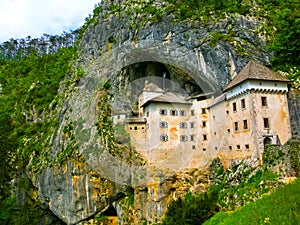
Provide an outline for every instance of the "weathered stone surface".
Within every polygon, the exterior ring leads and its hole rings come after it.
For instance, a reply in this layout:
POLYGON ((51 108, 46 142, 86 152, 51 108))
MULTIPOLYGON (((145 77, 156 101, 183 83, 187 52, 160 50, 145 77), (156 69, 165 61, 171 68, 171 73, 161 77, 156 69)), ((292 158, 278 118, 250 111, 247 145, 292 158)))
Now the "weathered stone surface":
MULTIPOLYGON (((215 24, 208 24, 204 25, 195 21, 174 23, 171 14, 159 22, 152 23, 148 22, 143 27, 131 26, 134 21, 128 17, 110 15, 104 19, 100 14, 98 23, 92 24, 88 27, 82 38, 78 48, 79 58, 75 65, 84 69, 85 74, 78 84, 72 86, 66 91, 63 105, 59 112, 60 126, 51 143, 53 156, 57 155, 67 141, 63 137, 63 128, 72 122, 74 129, 74 134, 80 159, 71 159, 65 162, 59 167, 48 168, 36 178, 34 183, 38 188, 41 201, 49 206, 52 212, 68 224, 84 224, 111 204, 116 210, 121 224, 142 224, 142 222, 155 223, 161 220, 170 202, 184 195, 189 191, 195 193, 204 192, 208 185, 208 177, 199 168, 189 171, 170 171, 164 168, 157 168, 146 165, 128 164, 120 158, 111 156, 100 141, 97 131, 96 123, 101 112, 98 108, 99 93, 100 87, 109 79, 113 86, 113 90, 126 90, 131 82, 139 78, 142 74, 137 71, 138 66, 145 62, 158 62, 167 69, 171 78, 176 81, 184 81, 184 89, 192 91, 193 84, 197 84, 204 93, 221 91, 232 77, 252 58, 268 64, 270 55, 265 52, 265 41, 263 37, 257 36, 255 32, 260 26, 260 22, 255 19, 242 16, 229 17, 215 24), (213 33, 229 34, 229 27, 234 33, 231 43, 220 40, 213 46, 210 42, 213 33), (239 48, 243 49, 248 54, 240 54, 239 48), (192 81, 184 80, 183 78, 191 77, 192 81), (127 190, 130 186, 134 190, 127 190)), ((147 75, 156 73, 159 69, 152 65, 147 71, 147 75)), ((295 121, 299 120, 298 109, 293 109, 295 121)), ((291 100, 291 105, 299 108, 299 97, 297 102, 291 100)), ((104 3, 103 14, 107 12, 108 8, 104 3)), ((141 19, 138 15, 132 12, 137 20, 141 19)), ((115 104, 119 106, 120 100, 115 104)))

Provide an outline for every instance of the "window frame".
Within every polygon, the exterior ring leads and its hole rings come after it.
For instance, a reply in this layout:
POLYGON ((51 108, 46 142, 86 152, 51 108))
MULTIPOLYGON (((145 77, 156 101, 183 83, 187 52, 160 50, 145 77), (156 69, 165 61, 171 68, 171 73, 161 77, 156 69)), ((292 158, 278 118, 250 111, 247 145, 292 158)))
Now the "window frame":
POLYGON ((263 120, 264 129, 270 129, 270 119, 268 117, 264 117, 263 120))
POLYGON ((248 120, 246 119, 244 120, 243 121, 243 126, 244 130, 248 130, 249 128, 248 120))
POLYGON ((165 109, 160 109, 159 111, 159 115, 166 116, 167 114, 167 110, 165 109))
POLYGON ((246 109, 246 101, 243 97, 243 99, 241 99, 241 109, 246 109))
POLYGON ((160 135, 160 141, 165 142, 169 141, 168 140, 168 135, 160 135))
POLYGON ((267 98, 266 96, 261 96, 261 106, 266 107, 268 107, 268 103, 267 98))
POLYGON ((234 124, 234 131, 237 132, 239 131, 239 126, 238 121, 235 121, 234 124))
POLYGON ((233 102, 232 104, 232 108, 233 112, 237 112, 237 106, 236 102, 233 102))
POLYGON ((168 122, 164 121, 161 121, 159 125, 160 128, 168 128, 168 122))

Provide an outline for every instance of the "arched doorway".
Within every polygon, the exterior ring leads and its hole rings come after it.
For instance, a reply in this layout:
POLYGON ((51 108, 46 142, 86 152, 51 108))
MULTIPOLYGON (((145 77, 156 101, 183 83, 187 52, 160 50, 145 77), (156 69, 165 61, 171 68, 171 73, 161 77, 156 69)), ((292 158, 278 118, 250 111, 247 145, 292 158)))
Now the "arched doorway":
POLYGON ((265 137, 264 140, 264 146, 272 144, 272 139, 269 137, 265 137))

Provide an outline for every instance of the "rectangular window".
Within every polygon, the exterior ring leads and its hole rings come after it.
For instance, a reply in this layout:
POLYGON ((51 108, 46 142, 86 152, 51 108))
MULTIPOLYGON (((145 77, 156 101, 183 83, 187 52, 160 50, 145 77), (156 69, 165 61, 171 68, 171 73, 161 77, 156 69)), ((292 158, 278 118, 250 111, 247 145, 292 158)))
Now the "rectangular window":
POLYGON ((233 108, 233 112, 236 112, 237 110, 236 102, 235 102, 232 104, 233 108))
POLYGON ((180 110, 180 116, 186 116, 187 114, 188 113, 184 110, 180 110))
POLYGON ((261 100, 262 106, 267 106, 267 98, 263 96, 262 98, 261 96, 261 100))
POLYGON ((187 128, 187 123, 185 122, 181 122, 180 124, 180 128, 187 128))
POLYGON ((194 116, 195 115, 194 110, 191 110, 191 116, 194 116))
POLYGON ((246 104, 245 99, 241 99, 241 108, 244 109, 246 108, 246 104))
POLYGON ((237 131, 238 131, 238 122, 234 122, 234 130, 237 131))
POLYGON ((168 135, 161 135, 160 137, 160 141, 166 141, 164 142, 168 141, 168 135))
POLYGON ((194 145, 192 145, 192 149, 195 150, 196 148, 196 146, 194 145))
POLYGON ((184 135, 181 135, 180 137, 180 141, 184 142, 187 141, 188 141, 188 136, 184 135))
POLYGON ((248 151, 249 147, 250 149, 249 144, 245 144, 245 147, 248 151))
POLYGON ((191 128, 194 128, 194 122, 191 122, 190 125, 191 128))
POLYGON ((232 146, 229 146, 229 150, 232 150, 232 146))
POLYGON ((205 133, 203 136, 203 140, 206 141, 207 139, 207 135, 205 133))
POLYGON ((227 129, 227 132, 230 133, 230 129, 227 129))
POLYGON ((206 121, 202 121, 202 126, 205 127, 207 126, 207 122, 206 121))
POLYGON ((194 141, 194 135, 191 135, 190 137, 190 141, 194 141))
POLYGON ((237 145, 237 149, 240 150, 240 145, 237 145))
POLYGON ((243 120, 244 131, 245 130, 249 129, 248 128, 248 121, 247 120, 243 120))
POLYGON ((265 129, 269 129, 270 128, 269 119, 270 118, 263 118, 264 126, 265 129))
POLYGON ((163 109, 160 109, 159 112, 160 115, 167 115, 167 110, 163 109))
POLYGON ((204 108, 202 108, 202 114, 206 114, 206 109, 204 108))
POLYGON ((149 111, 146 112, 146 117, 149 117, 149 111))
POLYGON ((168 128, 168 123, 166 122, 160 122, 160 128, 168 128))
POLYGON ((177 110, 170 110, 170 115, 173 116, 178 116, 178 114, 177 110))

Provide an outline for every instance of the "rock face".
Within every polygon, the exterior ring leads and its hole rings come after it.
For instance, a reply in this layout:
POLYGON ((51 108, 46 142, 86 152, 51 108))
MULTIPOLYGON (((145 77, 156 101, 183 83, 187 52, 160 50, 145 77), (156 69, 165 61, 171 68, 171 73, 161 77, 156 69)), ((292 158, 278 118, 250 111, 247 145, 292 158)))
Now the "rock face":
MULTIPOLYGON (((216 23, 204 24, 193 21, 174 22, 171 14, 159 22, 148 22, 141 26, 133 24, 142 19, 141 15, 133 11, 130 17, 123 14, 107 14, 109 4, 104 3, 102 12, 96 22, 89 25, 82 37, 78 48, 79 58, 75 66, 84 70, 85 74, 80 80, 70 86, 64 94, 65 99, 62 107, 59 111, 60 125, 57 133, 53 135, 52 148, 53 155, 58 155, 63 146, 67 146, 70 141, 65 137, 69 135, 65 130, 72 123, 72 131, 77 148, 78 157, 74 157, 64 162, 60 166, 48 168, 35 179, 34 183, 38 188, 41 201, 50 208, 52 212, 68 224, 85 224, 89 221, 94 220, 99 213, 104 213, 109 207, 113 207, 117 213, 120 224, 149 224, 159 222, 165 212, 170 201, 184 195, 189 191, 199 193, 205 190, 209 182, 204 170, 197 168, 187 171, 183 169, 174 172, 167 169, 136 162, 133 160, 129 163, 119 156, 114 156, 110 154, 107 147, 100 141, 96 125, 103 110, 98 105, 102 86, 109 80, 114 91, 127 90, 130 84, 141 76, 158 75, 154 73, 166 71, 171 79, 179 82, 184 81, 183 87, 188 91, 193 92, 193 86, 197 86, 197 90, 206 93, 221 91, 232 77, 252 58, 268 64, 270 55, 264 51, 265 43, 263 38, 256 35, 255 31, 259 29, 260 23, 254 18, 239 16, 228 17, 216 23), (220 39, 212 43, 216 33, 232 36, 228 43, 220 39), (137 68, 149 68, 140 73, 137 68)), ((129 159, 135 159, 130 152, 129 159)), ((124 3, 123 10, 127 9, 124 3)))

